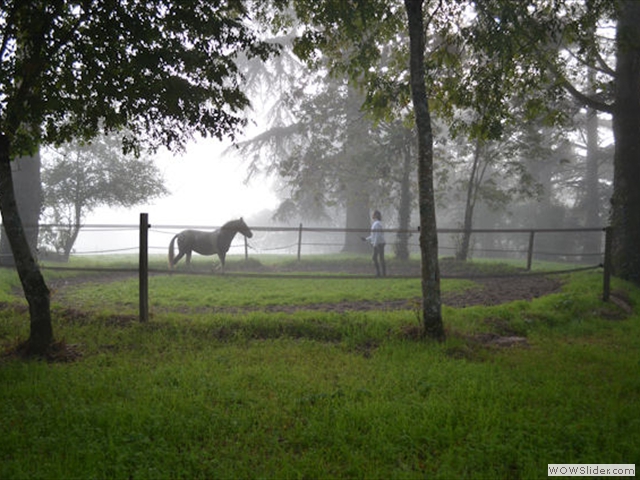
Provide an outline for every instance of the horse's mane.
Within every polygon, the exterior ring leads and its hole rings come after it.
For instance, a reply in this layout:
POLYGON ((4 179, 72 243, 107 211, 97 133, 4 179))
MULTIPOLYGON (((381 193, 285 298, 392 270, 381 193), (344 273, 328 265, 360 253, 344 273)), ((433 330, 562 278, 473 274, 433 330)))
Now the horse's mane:
POLYGON ((232 241, 236 234, 240 229, 241 226, 247 227, 242 217, 241 219, 232 220, 225 223, 220 229, 217 236, 217 244, 219 251, 226 252, 229 250, 232 241))
POLYGON ((225 223, 220 229, 221 230, 234 228, 237 229, 238 224, 244 224, 244 220, 242 218, 234 220, 231 220, 225 223))

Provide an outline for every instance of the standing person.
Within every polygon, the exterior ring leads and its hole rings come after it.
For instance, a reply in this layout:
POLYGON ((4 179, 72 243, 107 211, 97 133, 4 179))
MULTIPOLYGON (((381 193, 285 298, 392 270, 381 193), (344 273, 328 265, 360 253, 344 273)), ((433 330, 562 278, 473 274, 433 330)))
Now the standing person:
POLYGON ((381 221, 381 211, 375 210, 372 216, 373 222, 371 226, 371 234, 365 239, 370 242, 373 247, 373 257, 372 257, 376 270, 376 276, 386 276, 386 266, 384 256, 385 241, 383 231, 383 227, 381 221), (382 270, 379 269, 381 265, 382 270))

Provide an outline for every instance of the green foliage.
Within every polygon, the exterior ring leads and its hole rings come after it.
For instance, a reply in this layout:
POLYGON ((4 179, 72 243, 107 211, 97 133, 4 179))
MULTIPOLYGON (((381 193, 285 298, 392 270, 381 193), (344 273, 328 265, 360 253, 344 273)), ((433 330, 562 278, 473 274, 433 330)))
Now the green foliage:
POLYGON ((331 73, 339 77, 355 78, 367 76, 371 73, 368 67, 378 62, 381 55, 380 42, 394 36, 403 29, 402 11, 397 3, 377 0, 370 0, 355 2, 345 2, 338 0, 331 0, 319 2, 306 0, 295 0, 293 4, 296 14, 304 29, 296 43, 295 51, 302 58, 317 66, 328 62, 331 73))
MULTIPOLYGON (((407 335, 407 325, 413 323, 412 312, 299 312, 295 314, 259 312, 196 314, 199 299, 181 299, 186 310, 158 312, 147 326, 121 315, 100 315, 113 302, 97 284, 69 287, 66 303, 75 297, 80 307, 93 296, 94 311, 85 316, 76 311, 55 310, 56 326, 69 347, 83 353, 74 363, 48 363, 3 357, 0 361, 0 384, 12 387, 0 389, 0 476, 4 478, 162 478, 315 477, 321 474, 335 478, 544 478, 548 463, 632 463, 639 453, 638 407, 640 391, 638 376, 640 333, 637 312, 631 315, 599 301, 601 275, 584 274, 568 277, 563 292, 531 302, 518 302, 496 307, 444 310, 449 337, 445 344, 425 343, 407 335), (517 327, 530 346, 492 347, 477 342, 484 332, 506 334, 517 327)), ((24 323, 20 313, 4 311, 0 326, 0 344, 6 348, 24 323)), ((303 299, 310 285, 299 282, 298 302, 325 300, 334 301, 333 280, 318 281, 311 297, 303 299)), ((613 289, 635 308, 640 302, 640 291, 617 280, 613 289)), ((253 297, 274 290, 264 285, 232 300, 238 305, 251 304, 253 297)), ((362 299, 378 294, 376 284, 390 286, 391 281, 367 282, 358 295, 362 299)), ((217 284, 204 281, 199 292, 205 296, 217 284)), ((182 296, 181 288, 162 290, 162 295, 182 296)), ((168 280, 182 286, 186 279, 176 275, 168 280)), ((295 285, 287 286, 288 293, 295 297, 295 285)), ((237 291, 237 285, 228 284, 226 291, 237 291)), ((226 296, 220 282, 219 298, 226 296)))
POLYGON ((103 129, 108 131, 128 128, 128 145, 134 149, 141 145, 179 148, 196 132, 204 136, 229 136, 244 122, 238 112, 249 104, 240 87, 240 75, 234 60, 239 52, 264 58, 277 49, 257 40, 241 0, 228 1, 166 2, 161 1, 103 2, 7 2, 2 6, 2 60, 0 64, 0 123, 15 156, 31 151, 40 144, 57 144, 76 138, 90 139, 103 129))

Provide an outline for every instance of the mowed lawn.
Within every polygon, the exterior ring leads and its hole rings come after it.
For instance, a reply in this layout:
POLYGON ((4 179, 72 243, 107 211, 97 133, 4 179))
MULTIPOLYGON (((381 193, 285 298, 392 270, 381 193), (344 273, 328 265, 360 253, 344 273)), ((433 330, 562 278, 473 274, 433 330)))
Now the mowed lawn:
MULTIPOLYGON (((601 302, 601 272, 566 275, 563 291, 532 301, 518 301, 494 307, 443 308, 448 338, 442 345, 419 338, 418 308, 410 302, 402 310, 338 310, 306 309, 304 305, 377 300, 411 300, 420 294, 418 279, 290 279, 176 275, 150 278, 151 321, 145 325, 137 322, 137 281, 60 281, 61 274, 47 274, 53 285, 55 335, 73 354, 68 362, 27 361, 8 354, 0 359, 0 479, 132 478, 137 479, 218 478, 546 478, 549 463, 640 463, 640 291, 630 284, 614 281, 617 302, 601 302), (517 338, 505 348, 494 339, 517 338), (278 304, 292 307, 286 311, 273 311, 278 304)), ((28 336, 28 317, 16 292, 18 281, 11 272, 0 270, 0 346, 7 352, 28 336)), ((443 281, 443 291, 477 287, 471 281, 443 281)))

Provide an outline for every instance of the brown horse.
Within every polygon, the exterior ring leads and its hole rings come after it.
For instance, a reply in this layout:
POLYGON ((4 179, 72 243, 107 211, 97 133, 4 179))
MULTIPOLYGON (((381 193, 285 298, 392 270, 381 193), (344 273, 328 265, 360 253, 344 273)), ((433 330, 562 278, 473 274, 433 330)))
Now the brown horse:
POLYGON ((246 237, 250 238, 254 235, 241 217, 240 219, 227 222, 219 229, 212 232, 206 232, 195 230, 184 230, 173 237, 169 245, 168 259, 170 270, 174 267, 182 257, 186 255, 186 264, 190 266, 192 251, 204 255, 212 255, 216 254, 220 257, 221 264, 224 269, 226 255, 235 236, 239 232, 246 237), (177 238, 178 252, 177 258, 174 255, 174 244, 177 238))

